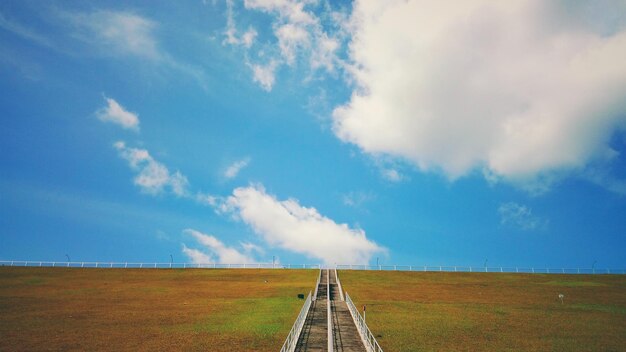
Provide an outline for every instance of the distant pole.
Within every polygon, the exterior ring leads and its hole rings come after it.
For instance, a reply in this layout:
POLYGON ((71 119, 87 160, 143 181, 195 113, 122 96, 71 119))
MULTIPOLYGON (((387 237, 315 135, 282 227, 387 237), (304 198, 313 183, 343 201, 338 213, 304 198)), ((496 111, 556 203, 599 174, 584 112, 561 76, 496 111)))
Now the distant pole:
POLYGON ((595 265, 597 261, 595 259, 594 262, 592 264, 592 273, 595 274, 595 265))
POLYGON ((275 268, 275 256, 273 256, 272 259, 272 267, 275 268))
POLYGON ((170 255, 170 269, 172 267, 173 263, 173 257, 171 253, 170 255))
POLYGON ((379 257, 377 257, 377 264, 375 265, 379 266, 379 257))
POLYGON ((64 255, 67 257, 67 261, 70 262, 71 261, 69 255, 67 254, 64 255))

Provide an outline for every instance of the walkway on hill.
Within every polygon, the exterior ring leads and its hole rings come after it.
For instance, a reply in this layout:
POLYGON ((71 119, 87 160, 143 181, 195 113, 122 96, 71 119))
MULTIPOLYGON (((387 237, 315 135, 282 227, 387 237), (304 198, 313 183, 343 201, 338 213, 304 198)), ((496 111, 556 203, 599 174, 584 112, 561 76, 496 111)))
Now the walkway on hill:
POLYGON ((344 352, 367 352, 362 342, 346 303, 342 300, 343 294, 339 285, 336 279, 336 270, 321 270, 321 275, 319 284, 317 290, 317 298, 312 304, 297 344, 295 351, 301 352, 328 351, 331 344, 328 343, 328 304, 330 304, 331 310, 331 323, 333 336, 332 347, 333 351, 344 352))

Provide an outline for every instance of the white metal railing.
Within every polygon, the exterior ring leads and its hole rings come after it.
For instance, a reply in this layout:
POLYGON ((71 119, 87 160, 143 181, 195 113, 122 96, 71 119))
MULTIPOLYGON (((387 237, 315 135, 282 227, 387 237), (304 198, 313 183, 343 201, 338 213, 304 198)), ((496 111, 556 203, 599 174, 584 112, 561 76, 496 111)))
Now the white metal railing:
MULTIPOLYGON (((13 260, 0 260, 0 266, 54 267, 89 268, 173 268, 181 269, 194 268, 232 268, 255 269, 323 269, 323 264, 283 264, 261 263, 232 264, 216 263, 184 263, 162 262, 117 262, 77 261, 69 262, 65 261, 13 260)), ((438 272, 472 272, 531 273, 554 274, 626 274, 626 269, 592 268, 557 268, 535 267, 506 267, 456 266, 406 265, 361 265, 352 264, 348 265, 336 265, 336 269, 351 270, 409 271, 438 272)))
POLYGON ((322 274, 322 270, 320 268, 320 273, 319 273, 315 287, 315 289, 313 297, 313 301, 317 300, 318 290, 318 289, 320 282, 322 274))
POLYGON ((345 301, 343 292, 341 284, 339 279, 338 276, 337 270, 335 270, 336 283, 338 287, 339 292, 341 301, 345 301))
POLYGON ((281 352, 293 352, 296 346, 301 332, 308 314, 312 301, 311 291, 309 293, 300 312, 285 341, 280 351, 281 352))
POLYGON ((327 268, 327 340, 328 352, 333 352, 334 344, 333 332, 332 317, 331 311, 330 288, 330 272, 327 268))
POLYGON ((558 268, 536 267, 504 267, 456 266, 452 266, 406 265, 353 265, 337 265, 336 268, 346 270, 369 270, 392 271, 412 271, 435 272, 463 272, 516 273, 532 273, 555 274, 626 274, 626 269, 620 269, 580 268, 558 268))
POLYGON ((383 350, 378 343, 376 339, 368 327, 363 317, 359 313, 357 309, 351 299, 348 293, 346 291, 345 296, 345 300, 359 333, 367 351, 370 352, 383 352, 383 350))
POLYGON ((58 267, 81 268, 144 268, 142 269, 154 268, 162 269, 169 268, 186 269, 195 268, 214 268, 233 269, 237 268, 242 269, 321 269, 321 264, 283 264, 261 263, 231 264, 209 263, 184 263, 162 262, 154 262, 150 263, 144 262, 117 262, 75 261, 71 262, 41 261, 32 260, 26 261, 19 260, 7 261, 0 261, 0 266, 40 267, 58 267))

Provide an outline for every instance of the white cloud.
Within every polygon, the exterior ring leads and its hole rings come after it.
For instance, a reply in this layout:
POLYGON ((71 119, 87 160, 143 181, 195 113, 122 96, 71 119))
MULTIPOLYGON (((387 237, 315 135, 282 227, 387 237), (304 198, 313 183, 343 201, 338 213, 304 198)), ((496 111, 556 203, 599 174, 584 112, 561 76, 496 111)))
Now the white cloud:
POLYGON ((199 250, 195 249, 189 248, 184 244, 183 245, 182 252, 190 259, 192 263, 197 264, 210 264, 214 263, 214 260, 207 254, 199 250))
POLYGON ((243 168, 247 167, 250 162, 250 158, 248 157, 237 161, 232 164, 225 170, 224 175, 227 179, 232 179, 236 177, 243 168))
POLYGON ((260 255, 265 255, 265 250, 261 247, 258 245, 248 242, 239 242, 245 253, 249 255, 252 253, 256 252, 260 255))
POLYGON ((234 18, 233 4, 233 0, 226 0, 227 10, 226 14, 227 18, 227 26, 224 34, 226 38, 224 39, 224 43, 232 45, 241 45, 246 48, 250 48, 253 44, 258 34, 256 30, 251 27, 239 38, 237 34, 237 30, 234 18))
POLYGON ((100 46, 109 50, 115 55, 122 54, 127 54, 155 60, 163 58, 163 54, 159 51, 153 31, 156 26, 155 22, 130 12, 114 11, 96 11, 91 13, 85 13, 65 14, 69 19, 80 28, 88 30, 90 34, 86 36, 82 33, 81 37, 87 41, 96 42, 100 46))
POLYGON ((190 235, 209 252, 208 254, 196 249, 189 249, 183 243, 183 252, 195 263, 200 264, 218 262, 216 263, 231 264, 243 264, 254 263, 255 261, 252 257, 247 254, 242 253, 236 249, 227 246, 215 237, 193 229, 185 229, 183 233, 190 235))
POLYGON ((195 198, 198 203, 215 207, 219 205, 220 199, 219 197, 210 194, 206 194, 204 193, 200 192, 196 194, 195 198))
POLYGON ((258 65, 254 64, 249 64, 253 71, 253 80, 261 85, 262 88, 267 91, 271 91, 275 81, 275 70, 277 65, 277 61, 272 61, 265 66, 258 65))
POLYGON ((547 222, 533 215, 531 209, 526 206, 511 202, 500 204, 498 211, 501 218, 501 224, 513 226, 525 230, 534 230, 542 228, 546 226, 547 222))
POLYGON ((172 174, 168 171, 167 167, 152 158, 147 150, 129 147, 122 141, 117 141, 114 146, 120 154, 120 156, 129 162, 130 167, 138 173, 134 179, 134 183, 141 188, 144 192, 155 195, 161 193, 166 189, 168 189, 177 196, 186 196, 188 193, 188 179, 178 171, 172 174))
MULTIPOLYGON (((319 7, 320 3, 316 2, 287 0, 245 0, 244 7, 248 10, 260 11, 272 16, 272 29, 277 42, 277 49, 265 47, 267 50, 257 53, 259 57, 269 58, 270 65, 248 64, 253 70, 253 79, 262 86, 264 90, 270 91, 274 84, 274 70, 283 65, 295 66, 300 62, 305 62, 312 73, 322 69, 330 73, 334 72, 335 68, 341 61, 336 53, 343 44, 343 29, 335 30, 332 34, 329 28, 336 27, 336 22, 324 29, 322 21, 310 8, 319 7)), ((225 43, 237 44, 248 43, 246 33, 242 38, 238 38, 232 15, 232 2, 227 2, 227 23, 225 43)), ((321 16, 330 17, 329 21, 334 22, 335 18, 329 4, 325 3, 325 7, 320 10, 321 16), (326 16, 328 11, 330 15, 326 16)), ((247 36, 254 40, 257 35, 256 29, 247 36)), ((308 76, 305 80, 312 78, 308 76)))
POLYGON ((107 122, 111 122, 117 124, 126 129, 137 131, 139 130, 139 119, 137 114, 128 111, 112 98, 105 98, 107 102, 107 106, 101 109, 96 112, 96 116, 102 121, 107 122))
POLYGON ((342 196, 342 200, 344 205, 357 208, 370 201, 375 199, 375 195, 371 193, 359 192, 350 192, 342 196))
POLYGON ((280 201, 273 196, 266 193, 262 186, 250 186, 235 189, 232 196, 226 200, 226 207, 235 215, 247 224, 271 246, 275 246, 313 258, 320 259, 326 264, 343 263, 367 263, 374 253, 386 251, 382 247, 367 239, 364 231, 360 229, 354 229, 345 224, 337 224, 332 220, 322 215, 314 208, 308 208, 301 206, 297 200, 291 199, 280 201))
POLYGON ((53 43, 49 39, 35 31, 25 26, 18 22, 8 19, 0 12, 0 27, 24 38, 32 41, 40 45, 48 47, 54 47, 53 43))
MULTIPOLYGON (((389 155, 410 161, 422 170, 439 171, 453 179, 484 168, 489 175, 517 183, 534 182, 548 174, 581 168, 605 149, 612 130, 626 126, 626 64, 626 32, 623 25, 597 31, 595 26, 588 26, 584 20, 569 18, 572 12, 558 7, 577 5, 538 1, 477 1, 463 2, 439 1, 389 1, 363 0, 354 2, 351 20, 350 71, 356 86, 349 102, 333 111, 334 132, 343 141, 353 143, 372 155, 389 155)), ((624 12, 623 8, 613 9, 605 2, 593 4, 595 13, 624 12)))
POLYGON ((387 180, 393 182, 399 182, 403 180, 403 178, 402 174, 395 169, 382 169, 381 172, 382 177, 387 180))
POLYGON ((288 23, 278 27, 275 31, 275 35, 277 36, 280 50, 283 57, 288 65, 292 65, 294 63, 296 55, 296 51, 301 48, 307 47, 310 45, 309 40, 309 34, 307 30, 301 26, 292 23, 288 23))

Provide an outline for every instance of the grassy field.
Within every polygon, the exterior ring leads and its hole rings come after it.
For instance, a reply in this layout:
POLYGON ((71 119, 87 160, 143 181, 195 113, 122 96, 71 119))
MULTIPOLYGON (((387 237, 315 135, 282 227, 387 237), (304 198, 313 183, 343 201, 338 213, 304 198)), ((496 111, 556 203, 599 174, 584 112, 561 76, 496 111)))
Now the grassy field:
POLYGON ((359 309, 367 305, 366 320, 385 352, 407 351, 626 351, 626 275, 560 275, 528 274, 380 272, 372 271, 339 271, 343 289, 348 292, 359 309), (565 295, 563 305, 557 296, 561 293, 565 295))
POLYGON ((318 270, 194 269, 98 269, 16 268, 0 267, 0 351, 190 351, 201 350, 224 351, 279 351, 303 303, 296 295, 314 289, 318 270))

